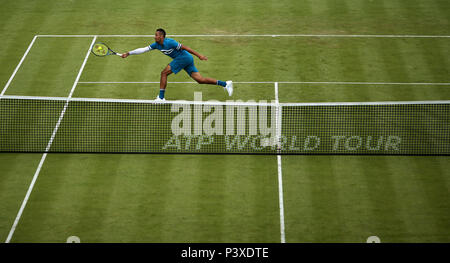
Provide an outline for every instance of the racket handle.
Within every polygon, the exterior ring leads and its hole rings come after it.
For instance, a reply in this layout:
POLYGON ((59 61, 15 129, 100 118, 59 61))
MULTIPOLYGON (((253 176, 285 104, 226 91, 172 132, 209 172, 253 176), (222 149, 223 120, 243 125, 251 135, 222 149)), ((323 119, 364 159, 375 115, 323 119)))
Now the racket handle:
POLYGON ((115 53, 117 54, 116 55, 121 56, 123 55, 119 53, 115 53))

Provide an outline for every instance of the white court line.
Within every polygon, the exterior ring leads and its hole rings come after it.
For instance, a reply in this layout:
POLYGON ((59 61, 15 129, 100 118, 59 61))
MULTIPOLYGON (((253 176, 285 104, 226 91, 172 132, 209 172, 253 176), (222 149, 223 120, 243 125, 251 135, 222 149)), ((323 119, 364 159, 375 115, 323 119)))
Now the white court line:
POLYGON ((285 233, 284 206, 283 189, 282 170, 281 155, 277 155, 278 175, 278 186, 279 196, 280 216, 280 231, 281 235, 280 240, 281 238, 281 243, 286 243, 285 233))
POLYGON ((278 90, 278 82, 274 82, 275 96, 275 100, 277 104, 279 103, 278 90))
MULTIPOLYGON (((12 227, 5 242, 6 243, 10 242, 24 210, 39 175, 41 169, 48 154, 44 153, 40 161, 37 169, 34 175, 31 183, 28 189, 12 227)), ((74 82, 71 90, 69 95, 66 99, 66 102, 51 136, 46 148, 46 152, 50 149, 51 146, 59 127, 74 91, 80 78, 88 58, 90 53, 90 51, 95 42, 97 38, 94 36, 93 40, 86 55, 82 65, 76 78, 74 82)))
MULTIPOLYGON (((344 85, 417 85, 440 86, 450 86, 450 83, 437 83, 415 82, 409 82, 411 83, 405 82, 300 82, 302 81, 296 82, 271 81, 261 82, 245 82, 233 81, 233 83, 240 84, 272 84, 276 83, 283 84, 321 84, 344 85)), ((81 84, 159 84, 159 81, 127 82, 117 82, 111 81, 113 82, 99 81, 95 82, 91 81, 86 81, 77 83, 81 84)), ((197 84, 197 82, 167 82, 170 84, 197 84)))
POLYGON ((450 83, 446 83, 418 82, 279 82, 277 83, 288 84, 324 84, 345 85, 437 85, 450 86, 450 83))
POLYGON ((17 72, 21 66, 26 57, 31 49, 37 37, 38 36, 34 36, 33 40, 32 40, 23 56, 22 57, 19 63, 15 69, 13 73, 10 77, 8 81, 4 87, 0 95, 0 100, 5 93, 10 84, 14 78, 17 72))
POLYGON ((279 82, 277 83, 288 84, 325 84, 346 85, 440 85, 449 86, 450 84, 450 83, 433 83, 427 82, 429 83, 423 82, 279 82))
MULTIPOLYGON (((278 186, 279 198, 280 220, 280 237, 281 243, 286 243, 285 236, 285 228, 284 209, 283 186, 282 174, 281 155, 277 154, 278 177, 278 186)), ((275 101, 277 113, 276 116, 276 135, 277 145, 279 149, 281 146, 281 107, 279 103, 278 92, 278 83, 276 82, 274 83, 275 95, 275 101)))
MULTIPOLYGON (((296 34, 168 34, 167 37, 312 37, 345 38, 450 38, 450 36, 446 35, 403 35, 399 34, 389 35, 382 35, 360 34, 296 34)), ((63 35, 44 35, 37 35, 37 37, 95 37, 93 36, 102 37, 136 37, 153 38, 155 35, 69 35, 71 34, 63 35)))

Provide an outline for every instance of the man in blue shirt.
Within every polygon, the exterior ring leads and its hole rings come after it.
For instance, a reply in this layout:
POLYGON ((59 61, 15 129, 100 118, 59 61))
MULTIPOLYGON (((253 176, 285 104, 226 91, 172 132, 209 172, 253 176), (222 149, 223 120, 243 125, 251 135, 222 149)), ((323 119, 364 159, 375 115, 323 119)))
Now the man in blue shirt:
POLYGON ((160 87, 160 92, 156 99, 157 101, 164 100, 164 95, 167 84, 167 76, 172 73, 176 74, 183 69, 187 72, 189 76, 195 80, 200 84, 209 84, 218 85, 224 87, 224 90, 228 92, 229 96, 231 96, 233 92, 233 85, 232 81, 223 81, 205 77, 200 74, 194 64, 194 60, 192 54, 196 56, 201 60, 207 60, 207 57, 200 54, 188 47, 179 43, 173 39, 167 38, 165 30, 160 28, 155 31, 155 43, 143 48, 139 48, 122 54, 122 58, 126 58, 130 55, 135 55, 144 53, 154 49, 157 49, 174 60, 161 72, 160 87))

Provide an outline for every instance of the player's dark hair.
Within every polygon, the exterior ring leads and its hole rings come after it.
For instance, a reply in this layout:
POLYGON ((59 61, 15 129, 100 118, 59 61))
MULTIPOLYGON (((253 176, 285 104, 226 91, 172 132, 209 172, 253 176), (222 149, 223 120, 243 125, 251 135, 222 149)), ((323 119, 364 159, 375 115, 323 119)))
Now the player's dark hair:
POLYGON ((165 38, 166 34, 166 33, 164 29, 160 28, 159 27, 156 31, 161 33, 165 38))

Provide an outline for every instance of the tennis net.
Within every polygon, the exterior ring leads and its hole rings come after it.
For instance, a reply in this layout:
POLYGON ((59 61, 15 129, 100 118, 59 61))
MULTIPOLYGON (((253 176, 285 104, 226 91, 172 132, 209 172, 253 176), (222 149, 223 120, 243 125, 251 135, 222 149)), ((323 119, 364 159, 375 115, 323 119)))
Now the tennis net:
POLYGON ((45 97, 3 96, 0 100, 0 152, 106 153, 202 153, 225 154, 353 154, 398 155, 450 155, 450 101, 337 103, 300 103, 244 102, 180 101, 169 101, 162 103, 146 100, 102 99, 45 97))

